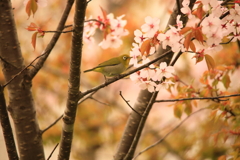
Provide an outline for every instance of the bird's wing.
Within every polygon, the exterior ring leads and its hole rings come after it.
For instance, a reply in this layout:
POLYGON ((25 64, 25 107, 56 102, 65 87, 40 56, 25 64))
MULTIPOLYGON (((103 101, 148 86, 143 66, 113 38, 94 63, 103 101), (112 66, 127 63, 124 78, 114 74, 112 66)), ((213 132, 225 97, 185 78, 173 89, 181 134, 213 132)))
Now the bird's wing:
POLYGON ((117 58, 113 58, 111 59, 99 64, 99 65, 91 69, 86 70, 83 72, 87 72, 95 70, 96 72, 95 68, 96 69, 103 67, 110 66, 115 66, 119 64, 119 59, 117 58))
POLYGON ((95 68, 103 67, 108 66, 114 66, 119 64, 119 59, 117 58, 113 58, 111 59, 106 61, 102 63, 101 63, 96 67, 95 68), (109 63, 110 63, 110 64, 109 65, 109 63))

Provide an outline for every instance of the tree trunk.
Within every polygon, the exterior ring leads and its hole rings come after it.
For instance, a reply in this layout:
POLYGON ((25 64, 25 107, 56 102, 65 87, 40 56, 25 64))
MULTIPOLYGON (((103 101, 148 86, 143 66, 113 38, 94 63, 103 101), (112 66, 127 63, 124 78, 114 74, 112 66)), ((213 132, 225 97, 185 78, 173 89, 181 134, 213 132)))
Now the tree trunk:
MULTIPOLYGON (((13 79, 7 86, 9 94, 9 101, 8 110, 10 113, 14 122, 15 127, 18 146, 19 154, 19 158, 22 160, 45 160, 41 135, 41 131, 39 128, 38 122, 36 118, 36 112, 32 95, 31 90, 31 81, 29 81, 27 76, 28 70, 25 70, 20 74, 13 79)), ((10 80, 24 68, 24 62, 20 48, 15 24, 13 16, 12 8, 10 0, 1 0, 0 3, 0 55, 2 68, 3 72, 6 82, 10 80)))
POLYGON ((74 25, 73 28, 74 29, 72 39, 71 57, 70 66, 69 86, 67 102, 63 117, 63 125, 59 151, 58 160, 65 160, 69 159, 71 150, 71 147, 73 139, 73 132, 75 119, 78 105, 79 97, 80 80, 80 76, 81 70, 80 70, 82 54, 83 34, 84 23, 86 7, 87 7, 87 1, 83 0, 76 0, 75 5, 74 25))

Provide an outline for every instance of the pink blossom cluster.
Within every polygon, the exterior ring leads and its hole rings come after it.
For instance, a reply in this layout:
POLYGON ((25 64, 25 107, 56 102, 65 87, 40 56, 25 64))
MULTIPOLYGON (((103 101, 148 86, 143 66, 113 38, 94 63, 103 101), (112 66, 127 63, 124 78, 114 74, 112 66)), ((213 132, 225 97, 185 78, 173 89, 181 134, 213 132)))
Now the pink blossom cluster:
POLYGON ((107 15, 103 15, 103 17, 101 17, 99 16, 97 20, 93 20, 91 15, 89 18, 84 24, 84 41, 89 44, 90 43, 94 43, 94 39, 93 37, 96 31, 96 29, 100 29, 102 31, 103 35, 103 40, 98 44, 104 49, 111 48, 115 48, 119 47, 122 43, 122 42, 121 38, 129 34, 128 29, 127 31, 124 27, 126 26, 127 22, 126 20, 123 20, 124 15, 114 18, 114 15, 111 13, 107 15))
MULTIPOLYGON (((159 29, 160 20, 157 18, 153 18, 149 16, 145 18, 145 24, 141 25, 141 30, 137 29, 134 33, 135 36, 133 46, 130 52, 131 59, 129 63, 137 67, 150 61, 149 56, 156 52, 156 49, 160 44, 165 50, 168 45, 173 52, 190 52, 196 54, 195 59, 198 55, 202 56, 222 50, 223 39, 226 38, 233 42, 240 39, 239 32, 240 34, 240 8, 239 4, 236 4, 230 9, 223 5, 221 5, 222 1, 212 0, 200 0, 196 2, 192 11, 189 7, 189 0, 184 0, 182 4, 181 12, 187 16, 189 20, 184 28, 180 15, 178 17, 177 15, 176 26, 169 26, 168 30, 164 32, 159 29)), ((174 83, 170 81, 161 82, 163 77, 168 78, 172 77, 175 69, 171 66, 167 66, 167 62, 162 62, 159 66, 151 65, 131 75, 130 79, 139 85, 141 89, 148 89, 149 92, 158 91, 162 88, 166 88, 170 84, 174 83)))

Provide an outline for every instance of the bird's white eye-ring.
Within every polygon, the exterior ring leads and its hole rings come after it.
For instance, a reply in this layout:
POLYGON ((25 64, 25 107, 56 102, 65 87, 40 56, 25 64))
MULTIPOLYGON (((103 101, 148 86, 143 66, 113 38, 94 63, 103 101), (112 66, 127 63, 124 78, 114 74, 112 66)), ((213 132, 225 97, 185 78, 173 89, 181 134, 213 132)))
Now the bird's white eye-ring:
POLYGON ((127 60, 128 57, 127 56, 123 56, 123 60, 127 60))

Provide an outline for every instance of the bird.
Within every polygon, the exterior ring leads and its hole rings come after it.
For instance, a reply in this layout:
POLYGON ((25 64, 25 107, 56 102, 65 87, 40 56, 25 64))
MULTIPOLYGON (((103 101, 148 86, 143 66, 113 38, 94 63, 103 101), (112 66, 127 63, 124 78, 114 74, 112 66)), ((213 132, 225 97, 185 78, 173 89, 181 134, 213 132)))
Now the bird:
POLYGON ((85 70, 84 73, 92 71, 99 72, 103 74, 105 78, 108 77, 114 77, 119 75, 123 72, 128 68, 130 59, 131 57, 128 55, 126 54, 124 54, 117 57, 115 57, 101 63, 97 66, 91 69, 85 70))

